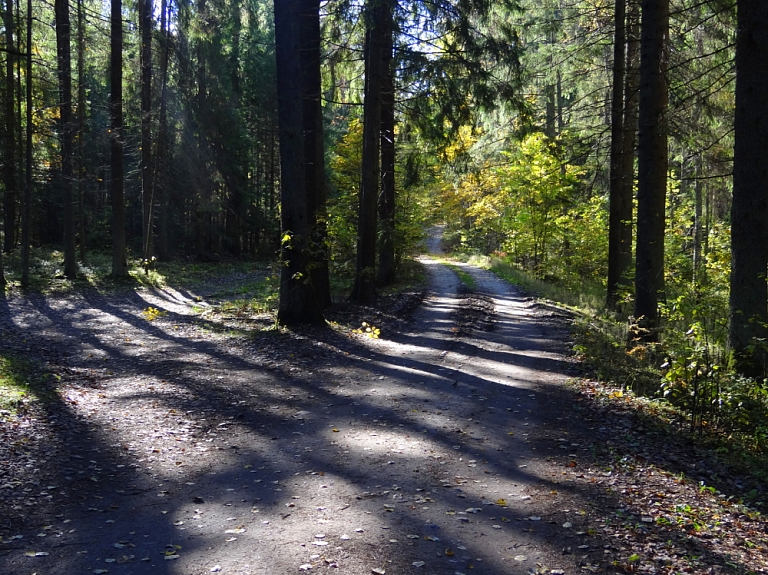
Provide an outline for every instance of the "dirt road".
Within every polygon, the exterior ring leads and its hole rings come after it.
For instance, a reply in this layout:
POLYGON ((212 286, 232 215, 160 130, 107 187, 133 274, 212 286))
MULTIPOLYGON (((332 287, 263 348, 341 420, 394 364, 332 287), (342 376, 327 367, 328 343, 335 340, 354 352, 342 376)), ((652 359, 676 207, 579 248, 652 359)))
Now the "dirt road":
POLYGON ((565 357, 565 320, 485 271, 466 267, 478 283, 474 295, 465 295, 454 272, 426 257, 432 288, 406 334, 383 334, 380 339, 349 337, 331 330, 300 335, 273 332, 249 338, 199 318, 206 305, 198 294, 178 291, 131 292, 119 300, 94 294, 2 300, 1 325, 18 350, 39 353, 60 379, 45 422, 38 421, 40 448, 25 455, 25 479, 0 485, 5 516, 0 522, 0 572, 32 574, 282 574, 306 572, 416 574, 498 574, 615 572, 611 565, 626 564, 631 549, 597 537, 591 503, 604 471, 581 464, 594 455, 594 443, 609 439, 599 422, 570 419, 575 396, 564 383, 573 369, 565 357), (151 305, 169 312, 150 321, 142 311, 151 305))

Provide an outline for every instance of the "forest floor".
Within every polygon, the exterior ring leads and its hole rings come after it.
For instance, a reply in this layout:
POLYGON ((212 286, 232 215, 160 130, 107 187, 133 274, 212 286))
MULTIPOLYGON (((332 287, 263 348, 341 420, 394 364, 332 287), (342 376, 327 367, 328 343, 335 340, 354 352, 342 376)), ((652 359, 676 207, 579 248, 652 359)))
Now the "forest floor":
POLYGON ((475 281, 470 291, 447 266, 424 256, 430 289, 385 299, 376 309, 339 304, 330 312, 331 328, 299 331, 266 330, 271 317, 219 312, 217 304, 252 278, 237 275, 191 289, 157 288, 0 296, 0 352, 35 362, 34 400, 0 416, 0 574, 282 574, 306 572, 364 574, 768 573, 768 523, 759 513, 737 502, 743 485, 701 454, 687 438, 661 429, 626 396, 606 389, 587 377, 569 350, 570 313, 526 296, 483 269, 461 266, 475 281), (381 331, 379 339, 366 337, 362 321, 381 331))

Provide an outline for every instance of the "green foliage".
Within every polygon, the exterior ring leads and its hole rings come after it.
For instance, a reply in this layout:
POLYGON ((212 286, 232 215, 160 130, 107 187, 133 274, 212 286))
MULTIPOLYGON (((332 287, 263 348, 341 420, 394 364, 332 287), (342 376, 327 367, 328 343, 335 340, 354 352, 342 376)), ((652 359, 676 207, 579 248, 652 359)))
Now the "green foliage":
POLYGON ((51 374, 41 374, 31 362, 7 353, 0 352, 0 421, 7 415, 12 415, 24 410, 31 403, 37 401, 48 401, 54 399, 55 395, 49 383, 50 378, 57 379, 59 377, 51 374))
MULTIPOLYGON (((343 281, 353 277, 355 268, 359 190, 361 178, 362 146, 362 121, 353 117, 348 124, 348 131, 331 147, 329 165, 331 189, 328 200, 327 226, 331 269, 333 274, 343 281)), ((430 203, 428 196, 432 186, 420 179, 409 180, 407 162, 397 161, 396 168, 395 262, 399 273, 405 260, 419 253, 425 234, 427 215, 427 207, 430 203)), ((413 151, 397 149, 400 159, 413 151)))
POLYGON ((444 218, 449 222, 448 245, 459 245, 460 249, 488 254, 495 252, 512 263, 540 278, 549 277, 565 282, 599 281, 604 275, 607 250, 605 202, 601 197, 594 196, 581 199, 583 169, 560 161, 558 147, 539 132, 528 136, 509 150, 501 153, 498 165, 488 162, 460 177, 452 187, 444 183, 440 190, 444 218))
POLYGON ((275 314, 279 299, 279 281, 275 275, 271 275, 265 279, 254 284, 248 284, 241 287, 236 297, 227 299, 215 307, 215 311, 220 314, 242 318, 266 314, 275 314))
POLYGON ((347 131, 331 149, 329 162, 331 190, 328 200, 328 211, 327 224, 331 267, 334 274, 346 277, 352 277, 355 267, 356 231, 359 190, 361 178, 362 148, 362 122, 357 118, 349 122, 347 131))
POLYGON ((5 355, 0 355, 0 410, 15 413, 18 408, 26 402, 30 400, 30 395, 27 380, 27 375, 29 372, 29 366, 25 363, 11 356, 5 355))

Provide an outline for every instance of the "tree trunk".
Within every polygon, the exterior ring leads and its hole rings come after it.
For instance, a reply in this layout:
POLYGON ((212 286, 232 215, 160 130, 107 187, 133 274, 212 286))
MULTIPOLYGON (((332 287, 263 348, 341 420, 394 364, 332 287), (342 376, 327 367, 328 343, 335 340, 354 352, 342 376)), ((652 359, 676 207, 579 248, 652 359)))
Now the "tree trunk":
POLYGON ((141 145, 140 168, 142 192, 142 208, 143 218, 142 222, 143 258, 145 262, 145 270, 149 269, 149 262, 153 254, 153 210, 154 196, 152 162, 151 111, 152 59, 152 18, 153 4, 152 0, 139 0, 138 4, 141 45, 140 49, 141 73, 140 81, 141 101, 141 145))
POLYGON ((84 64, 85 56, 85 46, 84 37, 85 29, 83 0, 77 0, 77 45, 78 57, 77 64, 78 86, 77 107, 78 129, 77 141, 78 145, 77 164, 78 197, 79 213, 79 249, 81 262, 86 263, 86 238, 85 189, 84 144, 86 115, 85 80, 84 64))
MULTIPOLYGON (((244 193, 247 187, 247 181, 241 167, 233 169, 228 167, 230 174, 226 179, 229 194, 227 210, 224 215, 225 219, 225 236, 227 251, 236 256, 240 256, 243 243, 242 233, 244 210, 244 193)), ((240 46, 242 18, 240 0, 233 0, 231 6, 232 36, 231 51, 229 57, 230 71, 233 99, 239 104, 241 100, 240 73, 240 46)), ((244 160, 247 156, 246 146, 242 145, 236 149, 238 167, 246 164, 244 160)))
POLYGON ((301 5, 300 25, 303 104, 303 119, 305 179, 306 193, 308 201, 308 219, 310 227, 309 247, 314 261, 310 271, 310 277, 319 304, 322 310, 331 306, 330 283, 326 245, 327 233, 325 218, 327 193, 325 181, 320 61, 321 57, 320 4, 320 0, 302 0, 301 5))
POLYGON ((369 16, 365 19, 368 25, 365 36, 364 56, 365 60, 365 76, 363 132, 362 169, 357 229, 357 243, 356 274, 350 300, 365 305, 372 305, 375 300, 375 279, 377 228, 377 207, 380 173, 380 142, 382 95, 382 51, 384 47, 384 41, 386 10, 382 2, 375 0, 368 0, 365 8, 369 16))
POLYGON ((658 304, 664 297, 664 253, 665 207, 668 163, 667 122, 668 87, 667 82, 668 56, 669 0, 642 0, 642 7, 638 161, 638 208, 635 289, 635 316, 641 329, 641 339, 655 342, 658 336, 659 319, 658 304))
POLYGON ((111 153, 111 194, 112 216, 112 276, 116 278, 127 277, 128 271, 126 255, 124 185, 123 146, 123 133, 122 66, 123 33, 121 8, 122 4, 121 0, 111 0, 110 59, 110 131, 111 153))
POLYGON ((5 30, 6 50, 6 70, 4 120, 5 153, 3 177, 5 189, 4 200, 4 230, 5 234, 3 248, 9 254, 16 245, 15 230, 17 191, 16 154, 15 82, 14 69, 15 60, 13 7, 13 0, 6 0, 3 16, 5 30))
POLYGON ((705 280, 702 268, 702 248, 703 226, 703 206, 702 183, 701 177, 702 173, 702 154, 698 153, 695 158, 694 203, 694 211, 693 258, 693 279, 695 284, 700 284, 705 280))
POLYGON ((614 28, 615 26, 612 88, 609 202, 608 263, 607 286, 607 307, 615 311, 618 307, 621 281, 626 269, 621 267, 625 263, 621 257, 622 247, 622 222, 621 217, 623 212, 622 181, 626 176, 623 171, 626 165, 623 161, 624 146, 623 141, 625 134, 623 123, 625 78, 626 12, 626 0, 615 0, 614 28))
POLYGON ((59 97, 61 132, 61 151, 64 212, 64 276, 70 279, 76 279, 76 252, 74 210, 73 145, 72 99, 71 80, 71 31, 68 0, 55 0, 55 15, 57 46, 57 58, 59 86, 59 97))
POLYGON ((31 201, 32 193, 32 141, 33 137, 32 110, 33 103, 32 96, 32 0, 27 0, 26 54, 26 137, 25 160, 25 186, 22 201, 22 239, 22 268, 21 285, 24 289, 29 286, 30 256, 31 201))
POLYGON ((167 84, 169 53, 169 17, 170 1, 161 0, 160 33, 162 40, 160 70, 161 77, 160 100, 160 108, 158 124, 158 136, 153 167, 153 180, 152 187, 154 196, 160 196, 157 200, 160 205, 160 212, 158 220, 158 256, 163 260, 168 260, 167 223, 167 212, 169 208, 168 196, 164 178, 166 166, 167 144, 167 84))
POLYGON ((736 47, 736 97, 733 195, 731 230, 732 249, 731 256, 729 346, 733 353, 737 369, 744 375, 759 377, 765 374, 767 361, 766 344, 768 316, 768 292, 766 280, 768 265, 768 169, 765 159, 768 155, 768 120, 765 115, 768 104, 768 37, 765 33, 768 22, 768 4, 762 0, 738 0, 737 7, 738 21, 736 47))
POLYGON ((621 209, 619 216, 620 222, 620 267, 623 271, 619 281, 627 289, 631 289, 631 280, 628 273, 632 264, 633 218, 633 205, 635 174, 635 149, 637 137, 638 121, 639 55, 640 42, 639 33, 639 0, 629 0, 629 11, 627 19, 627 47, 624 94, 625 103, 623 123, 622 178, 620 183, 621 209))
POLYGON ((300 29, 299 19, 303 0, 274 0, 274 7, 280 149, 281 181, 281 220, 282 228, 281 255, 282 263, 278 322, 284 325, 308 324, 324 324, 324 318, 310 276, 309 236, 313 223, 309 217, 310 202, 307 197, 305 143, 303 135, 304 105, 303 92, 300 29))
POLYGON ((387 7, 387 28, 383 36, 386 42, 382 49, 382 97, 381 120, 381 190, 379 204, 380 233, 378 281, 381 285, 391 284, 395 279, 396 272, 395 249, 395 222, 396 208, 395 173, 395 95, 393 63, 394 38, 393 13, 392 7, 387 7))

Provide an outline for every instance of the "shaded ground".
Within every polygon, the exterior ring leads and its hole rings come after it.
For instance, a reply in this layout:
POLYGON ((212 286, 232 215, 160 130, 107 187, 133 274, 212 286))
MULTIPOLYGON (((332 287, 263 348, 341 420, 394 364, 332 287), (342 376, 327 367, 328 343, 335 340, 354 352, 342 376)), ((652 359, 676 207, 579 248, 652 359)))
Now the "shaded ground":
MULTIPOLYGON (((35 296, 0 299, 2 348, 38 359, 48 376, 37 388, 57 391, 46 402, 2 423, 0 494, 0 573, 229 574, 277 574, 303 572, 456 574, 547 573, 739 573, 766 572, 766 524, 758 515, 728 499, 728 481, 703 490, 697 474, 703 472, 691 448, 648 427, 632 411, 594 400, 599 391, 567 356, 567 315, 522 295, 487 272, 466 267, 478 283, 474 294, 463 293, 453 272, 425 258, 431 281, 429 294, 411 318, 416 295, 398 300, 395 310, 357 309, 358 321, 384 327, 379 340, 332 329, 294 333, 246 331, 269 318, 217 318, 205 304, 222 291, 208 286, 197 292, 166 290, 131 291, 118 298, 90 292, 54 297, 35 296), (142 311, 151 306, 168 313, 150 321, 142 311)), ((336 313, 345 318, 356 311, 346 306, 336 313)))

